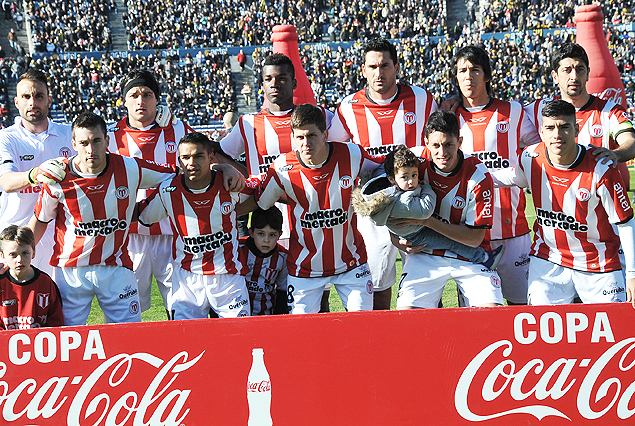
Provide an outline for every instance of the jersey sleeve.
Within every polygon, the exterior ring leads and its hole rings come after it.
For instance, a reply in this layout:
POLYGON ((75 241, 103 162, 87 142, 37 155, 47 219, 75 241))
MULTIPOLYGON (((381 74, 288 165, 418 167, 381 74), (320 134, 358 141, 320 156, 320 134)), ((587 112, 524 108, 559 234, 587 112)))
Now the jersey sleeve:
POLYGON ((523 109, 522 120, 520 130, 519 144, 520 148, 524 148, 531 145, 537 144, 541 142, 541 138, 535 125, 532 121, 529 114, 523 109))
POLYGON ((285 194, 279 175, 276 169, 279 165, 279 161, 277 159, 267 171, 261 186, 260 190, 256 192, 255 196, 258 206, 264 210, 271 208, 279 199, 283 195, 285 194))
POLYGON ((236 159, 245 152, 245 141, 242 134, 242 130, 244 125, 244 121, 242 116, 237 123, 225 137, 219 141, 220 147, 223 152, 224 153, 231 158, 236 159))
POLYGON ((360 146, 356 145, 359 149, 361 153, 361 162, 360 175, 373 175, 379 170, 383 173, 383 164, 385 160, 385 156, 374 156, 370 154, 364 149, 360 146))
POLYGON ((493 182, 491 176, 483 164, 479 164, 477 170, 470 179, 471 190, 469 193, 469 197, 466 208, 465 225, 474 228, 490 229, 493 224, 493 182))
POLYGON ((174 178, 178 170, 175 166, 165 165, 160 165, 141 159, 135 158, 134 160, 138 163, 140 170, 140 179, 139 188, 144 189, 154 188, 160 185, 163 181, 174 178))
POLYGON ((8 172, 14 172, 18 171, 14 152, 11 146, 10 140, 4 132, 0 132, 0 176, 8 172))
POLYGON ((275 287, 277 291, 287 291, 287 289, 288 269, 286 263, 286 258, 283 264, 283 265, 276 278, 275 285, 277 287, 275 287))
POLYGON ((160 185, 162 186, 151 192, 148 198, 139 202, 139 214, 138 221, 145 226, 149 226, 169 216, 168 213, 163 203, 160 193, 166 190, 167 185, 160 185))
POLYGON ((347 142, 352 140, 352 135, 348 128, 345 124, 343 116, 341 112, 341 105, 339 105, 333 117, 330 126, 328 130, 328 141, 347 142))
POLYGON ((627 132, 635 132, 635 130, 632 123, 629 119, 626 114, 620 106, 616 106, 611 112, 610 121, 610 133, 614 140, 620 133, 627 132))
POLYGON ((59 199, 53 193, 50 186, 46 184, 42 184, 42 188, 34 209, 34 213, 38 221, 47 223, 56 218, 59 199))
POLYGON ((606 167, 606 171, 598 182, 597 193, 608 216, 610 222, 614 224, 626 223, 633 215, 633 210, 625 187, 618 169, 608 166, 599 164, 595 167, 606 167))

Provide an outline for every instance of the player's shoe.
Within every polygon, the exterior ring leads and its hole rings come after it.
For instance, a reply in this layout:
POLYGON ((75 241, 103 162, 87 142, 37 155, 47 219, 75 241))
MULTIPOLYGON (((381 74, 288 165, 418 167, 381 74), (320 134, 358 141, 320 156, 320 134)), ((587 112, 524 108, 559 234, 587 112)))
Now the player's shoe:
POLYGON ((499 263, 503 255, 504 251, 504 246, 502 245, 494 249, 486 252, 488 257, 482 264, 491 270, 495 270, 499 263))

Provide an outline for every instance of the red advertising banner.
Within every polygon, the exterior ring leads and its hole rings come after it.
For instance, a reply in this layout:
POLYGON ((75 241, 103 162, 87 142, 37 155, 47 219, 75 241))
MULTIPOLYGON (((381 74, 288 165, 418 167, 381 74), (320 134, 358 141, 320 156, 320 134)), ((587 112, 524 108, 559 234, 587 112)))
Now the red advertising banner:
POLYGON ((631 425, 635 420, 635 309, 626 304, 401 311, 183 321, 8 331, 0 333, 0 425, 117 425, 154 426, 243 425, 490 425, 631 425))

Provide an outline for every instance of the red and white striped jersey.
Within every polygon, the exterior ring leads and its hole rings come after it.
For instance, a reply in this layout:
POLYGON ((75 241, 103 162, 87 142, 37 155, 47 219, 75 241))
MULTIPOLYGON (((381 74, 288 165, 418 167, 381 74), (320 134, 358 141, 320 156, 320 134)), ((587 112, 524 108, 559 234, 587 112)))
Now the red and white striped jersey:
MULTIPOLYGON (((612 150, 619 147, 615 140, 618 134, 624 131, 632 131, 633 126, 622 107, 614 102, 591 95, 589 100, 586 105, 581 108, 576 110, 576 121, 579 127, 579 132, 576 142, 585 146, 591 145, 604 147, 612 150)), ((525 106, 525 111, 530 114, 530 118, 538 130, 542 123, 542 110, 547 103, 554 99, 560 99, 558 96, 537 101, 525 106)))
POLYGON ((329 133, 329 140, 338 141, 351 141, 362 146, 372 155, 385 155, 394 149, 394 145, 405 145, 410 148, 423 145, 425 125, 430 114, 438 109, 437 104, 432 95, 426 89, 399 83, 397 96, 389 104, 381 105, 370 100, 365 89, 359 91, 346 97, 339 105, 329 133))
POLYGON ((336 275, 352 269, 366 262, 367 258, 363 240, 357 229, 355 217, 351 202, 351 195, 355 179, 362 173, 370 173, 381 165, 382 159, 370 157, 358 144, 332 142, 328 144, 330 151, 328 159, 321 167, 311 168, 305 166, 294 151, 279 157, 269 169, 262 186, 261 192, 257 197, 259 206, 264 209, 270 208, 281 196, 286 194, 291 212, 291 231, 288 266, 290 275, 300 277, 323 277, 336 275))
POLYGON ((67 166, 66 177, 59 183, 52 185, 44 185, 35 207, 36 218, 43 223, 55 219, 55 244, 50 264, 55 267, 72 267, 98 265, 133 267, 127 248, 129 228, 135 206, 134 194, 141 188, 150 188, 158 186, 161 182, 174 176, 176 171, 175 166, 162 166, 139 159, 125 157, 115 154, 107 154, 107 167, 99 176, 85 178, 78 175, 73 165, 69 164, 76 157, 66 160, 67 166))
POLYGON ((275 303, 277 290, 286 290, 288 272, 286 264, 288 253, 282 246, 278 245, 275 249, 270 252, 265 254, 259 251, 255 246, 251 237, 239 238, 239 255, 244 268, 241 274, 245 276, 246 283, 249 293, 252 311, 251 315, 272 315, 275 303))
MULTIPOLYGON (((429 182, 437 197, 437 202, 433 216, 446 223, 462 225, 472 228, 491 229, 493 221, 493 184, 491 176, 484 165, 474 156, 465 156, 459 151, 461 158, 457 168, 447 176, 437 172, 429 158, 429 153, 428 149, 423 149, 422 156, 423 160, 419 167, 419 177, 429 182)), ((427 254, 464 259, 451 251, 438 250, 426 250, 427 254)), ((490 249, 489 240, 486 234, 480 246, 487 250, 490 249)))
MULTIPOLYGON (((184 135, 194 131, 191 127, 179 120, 174 124, 170 124, 166 127, 162 128, 157 125, 147 130, 139 130, 130 127, 125 117, 109 129, 109 152, 128 157, 139 158, 162 165, 178 166, 178 143, 184 135)), ((130 232, 148 235, 170 235, 172 231, 168 219, 153 225, 149 228, 134 222, 130 228, 130 232)), ((151 190, 142 189, 137 192, 137 202, 146 199, 151 190)))
MULTIPOLYGON (((238 158, 241 154, 245 154, 248 173, 252 176, 257 176, 266 172, 269 167, 278 156, 295 150, 292 140, 292 134, 290 126, 290 120, 292 112, 284 115, 273 115, 266 108, 255 114, 242 115, 229 134, 219 142, 223 152, 234 159, 238 158)), ((334 114, 322 107, 328 127, 334 114)))
MULTIPOLYGON (((461 106, 456 111, 460 125, 460 135, 462 139, 461 150, 466 154, 472 155, 480 160, 490 172, 500 169, 514 166, 521 151, 520 146, 521 137, 528 133, 536 134, 529 121, 525 121, 522 104, 515 102, 510 102, 491 98, 490 102, 484 108, 472 112, 461 106)), ((486 240, 497 240, 511 238, 529 233, 529 229, 525 214, 526 199, 524 192, 518 187, 494 189, 494 196, 493 225, 486 235, 486 240)))
POLYGON ((160 187, 153 192, 147 200, 141 202, 139 221, 145 224, 151 224, 168 217, 173 228, 173 232, 176 237, 173 243, 173 257, 178 265, 185 270, 203 275, 238 274, 243 269, 238 256, 238 247, 235 206, 246 199, 247 193, 254 192, 248 186, 243 193, 227 192, 223 187, 222 172, 214 172, 213 181, 206 191, 198 193, 193 192, 185 186, 182 174, 169 181, 163 182, 160 187))
POLYGON ((575 163, 566 169, 557 168, 552 165, 546 155, 546 145, 542 143, 525 149, 519 158, 519 164, 513 171, 510 183, 531 188, 531 193, 536 210, 535 234, 531 254, 557 264, 580 271, 601 272, 620 270, 621 266, 618 251, 620 247, 620 241, 612 224, 627 222, 634 215, 619 171, 611 166, 595 161, 592 152, 595 148, 581 147, 582 151, 575 163))

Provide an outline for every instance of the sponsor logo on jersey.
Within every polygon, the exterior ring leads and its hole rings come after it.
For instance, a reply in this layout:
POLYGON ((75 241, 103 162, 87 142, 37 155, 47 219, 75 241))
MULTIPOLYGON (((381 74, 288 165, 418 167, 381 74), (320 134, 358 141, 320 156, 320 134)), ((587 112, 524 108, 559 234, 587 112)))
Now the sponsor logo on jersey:
POLYGON ((595 138, 601 138, 603 135, 604 134, 602 125, 598 124, 591 126, 590 132, 591 136, 595 138))
POLYGON ((563 178, 556 176, 552 176, 551 179, 553 185, 557 186, 566 187, 564 188, 569 187, 569 179, 567 178, 563 178))
POLYGON ((262 162, 264 163, 259 165, 259 173, 266 173, 270 166, 275 160, 278 156, 279 155, 267 155, 262 157, 262 162))
POLYGON ((213 234, 209 234, 191 237, 183 236, 184 248, 183 247, 184 252, 192 254, 198 254, 208 252, 212 252, 218 249, 223 245, 231 241, 231 235, 220 231, 219 231, 213 234))
POLYGON ((171 154, 175 153, 177 150, 177 145, 176 143, 172 141, 169 141, 165 143, 166 151, 167 152, 171 154))
POLYGON ((614 189, 619 203, 624 212, 625 212, 631 209, 631 205, 629 201, 628 197, 624 189, 620 183, 614 183, 614 189))
POLYGON ((539 157, 540 154, 538 152, 532 151, 526 151, 522 154, 530 158, 535 158, 539 157))
POLYGON ((145 143, 150 142, 152 142, 154 140, 154 136, 140 136, 139 138, 138 136, 138 141, 145 143))
POLYGON ((193 201, 193 203, 198 206, 202 206, 207 205, 209 204, 211 200, 197 200, 193 201))
POLYGON ((132 314, 137 314, 139 311, 139 302, 135 299, 130 302, 129 308, 129 312, 132 314))
POLYGON ((467 121, 470 123, 478 124, 481 123, 486 124, 484 123, 487 119, 487 117, 480 117, 478 118, 472 118, 467 121))
POLYGON ((59 155, 65 158, 69 158, 71 155, 71 149, 68 147, 61 147, 59 151, 59 155))
POLYGON ((411 125, 416 123, 416 114, 413 112, 410 111, 405 113, 403 118, 406 125, 411 125))
POLYGON ((395 111, 389 110, 387 111, 377 111, 376 114, 381 117, 387 117, 391 116, 394 112, 395 111))
POLYGON ((362 272, 358 273, 355 274, 356 278, 359 279, 370 275, 370 270, 368 269, 364 269, 362 272))
POLYGON ((459 196, 455 196, 452 201, 452 206, 457 209, 462 209, 465 207, 466 203, 465 199, 459 196))
POLYGON ((129 195, 129 191, 128 187, 124 186, 119 186, 121 187, 117 187, 115 191, 115 196, 119 199, 124 199, 128 198, 129 195))
POLYGON ((517 267, 525 266, 525 265, 529 264, 530 260, 529 255, 525 253, 523 253, 519 258, 519 260, 514 262, 514 265, 517 267))
POLYGON ((111 128, 110 127, 109 132, 113 132, 114 133, 120 130, 121 129, 117 126, 115 126, 111 128))
POLYGON ((243 300, 239 300, 234 303, 229 305, 229 309, 235 309, 240 308, 243 306, 247 305, 248 301, 245 299, 241 299, 243 300))
POLYGON ((221 204, 220 209, 221 213, 224 215, 230 214, 234 209, 234 205, 230 202, 225 202, 221 204))
POLYGON ((325 173, 320 175, 314 176, 312 176, 312 179, 317 183, 324 181, 328 179, 330 175, 329 173, 325 173))
POLYGON ((17 299, 12 299, 8 300, 3 300, 2 302, 2 306, 12 306, 16 304, 17 304, 17 299))
POLYGON ((432 181, 432 184, 437 187, 443 189, 447 189, 448 187, 449 186, 436 181, 432 181))
POLYGON ((339 181, 339 184, 342 189, 346 189, 350 188, 353 184, 353 180, 351 176, 347 175, 343 176, 342 176, 339 181))
POLYGON ((484 190, 482 196, 483 194, 483 203, 482 216, 483 218, 487 218, 492 217, 492 191, 490 190, 484 190))
POLYGON ((349 104, 354 104, 359 102, 359 99, 351 99, 345 102, 349 104))
POLYGON ((87 189, 92 192, 105 192, 104 187, 105 185, 101 184, 103 185, 96 185, 88 186, 87 189))
POLYGON ((37 293, 36 296, 36 302, 39 307, 43 309, 47 308, 49 306, 50 300, 50 293, 37 293))
POLYGON ((372 155, 373 156, 381 155, 385 155, 395 150, 395 149, 397 145, 392 144, 394 145, 383 145, 375 147, 369 147, 365 148, 368 154, 372 155))
POLYGON ((588 201, 590 199, 591 195, 590 191, 584 188, 579 188, 576 192, 576 197, 579 201, 584 202, 588 201))
POLYGON ((588 231, 588 226, 580 223, 574 217, 562 212, 554 212, 539 208, 537 208, 537 216, 536 220, 540 226, 556 228, 563 230, 567 230, 584 232, 588 231))
POLYGON ((138 290, 137 288, 133 288, 132 285, 129 285, 124 287, 123 291, 124 292, 119 294, 119 299, 127 299, 134 296, 138 294, 138 290))
POLYGON ((293 168, 293 164, 289 164, 284 166, 283 166, 279 168, 278 169, 279 172, 284 172, 292 169, 293 168))
POLYGON ((606 289, 602 291, 602 294, 605 295, 615 294, 624 293, 625 289, 617 284, 616 282, 609 286, 613 288, 606 289))
POLYGON ((301 227, 307 229, 330 228, 346 223, 348 219, 348 212, 345 212, 342 208, 336 209, 322 210, 312 213, 305 213, 301 219, 300 222, 301 227))
POLYGON ((509 160, 502 157, 497 152, 487 151, 481 151, 475 152, 472 155, 476 157, 489 169, 493 169, 508 168, 510 164, 509 160))
POLYGON ((41 192, 41 188, 39 185, 31 186, 30 185, 19 191, 19 193, 24 194, 38 193, 41 192))
POLYGON ((34 159, 34 155, 28 154, 27 155, 19 156, 20 160, 23 161, 30 161, 34 159))
POLYGON ((505 121, 501 121, 497 123, 496 128, 499 133, 507 133, 509 130, 509 122, 505 121))
POLYGON ((276 121, 274 122, 276 126, 281 127, 289 127, 290 125, 290 119, 286 119, 288 120, 282 120, 276 121))
POLYGON ((108 235, 116 231, 124 231, 128 229, 128 224, 126 220, 120 220, 116 218, 110 218, 112 219, 96 220, 88 222, 78 222, 74 232, 76 236, 86 236, 91 237, 101 235, 103 236, 108 235))
POLYGON ((163 191, 167 193, 173 192, 178 188, 175 186, 174 186, 163 187, 163 191))

